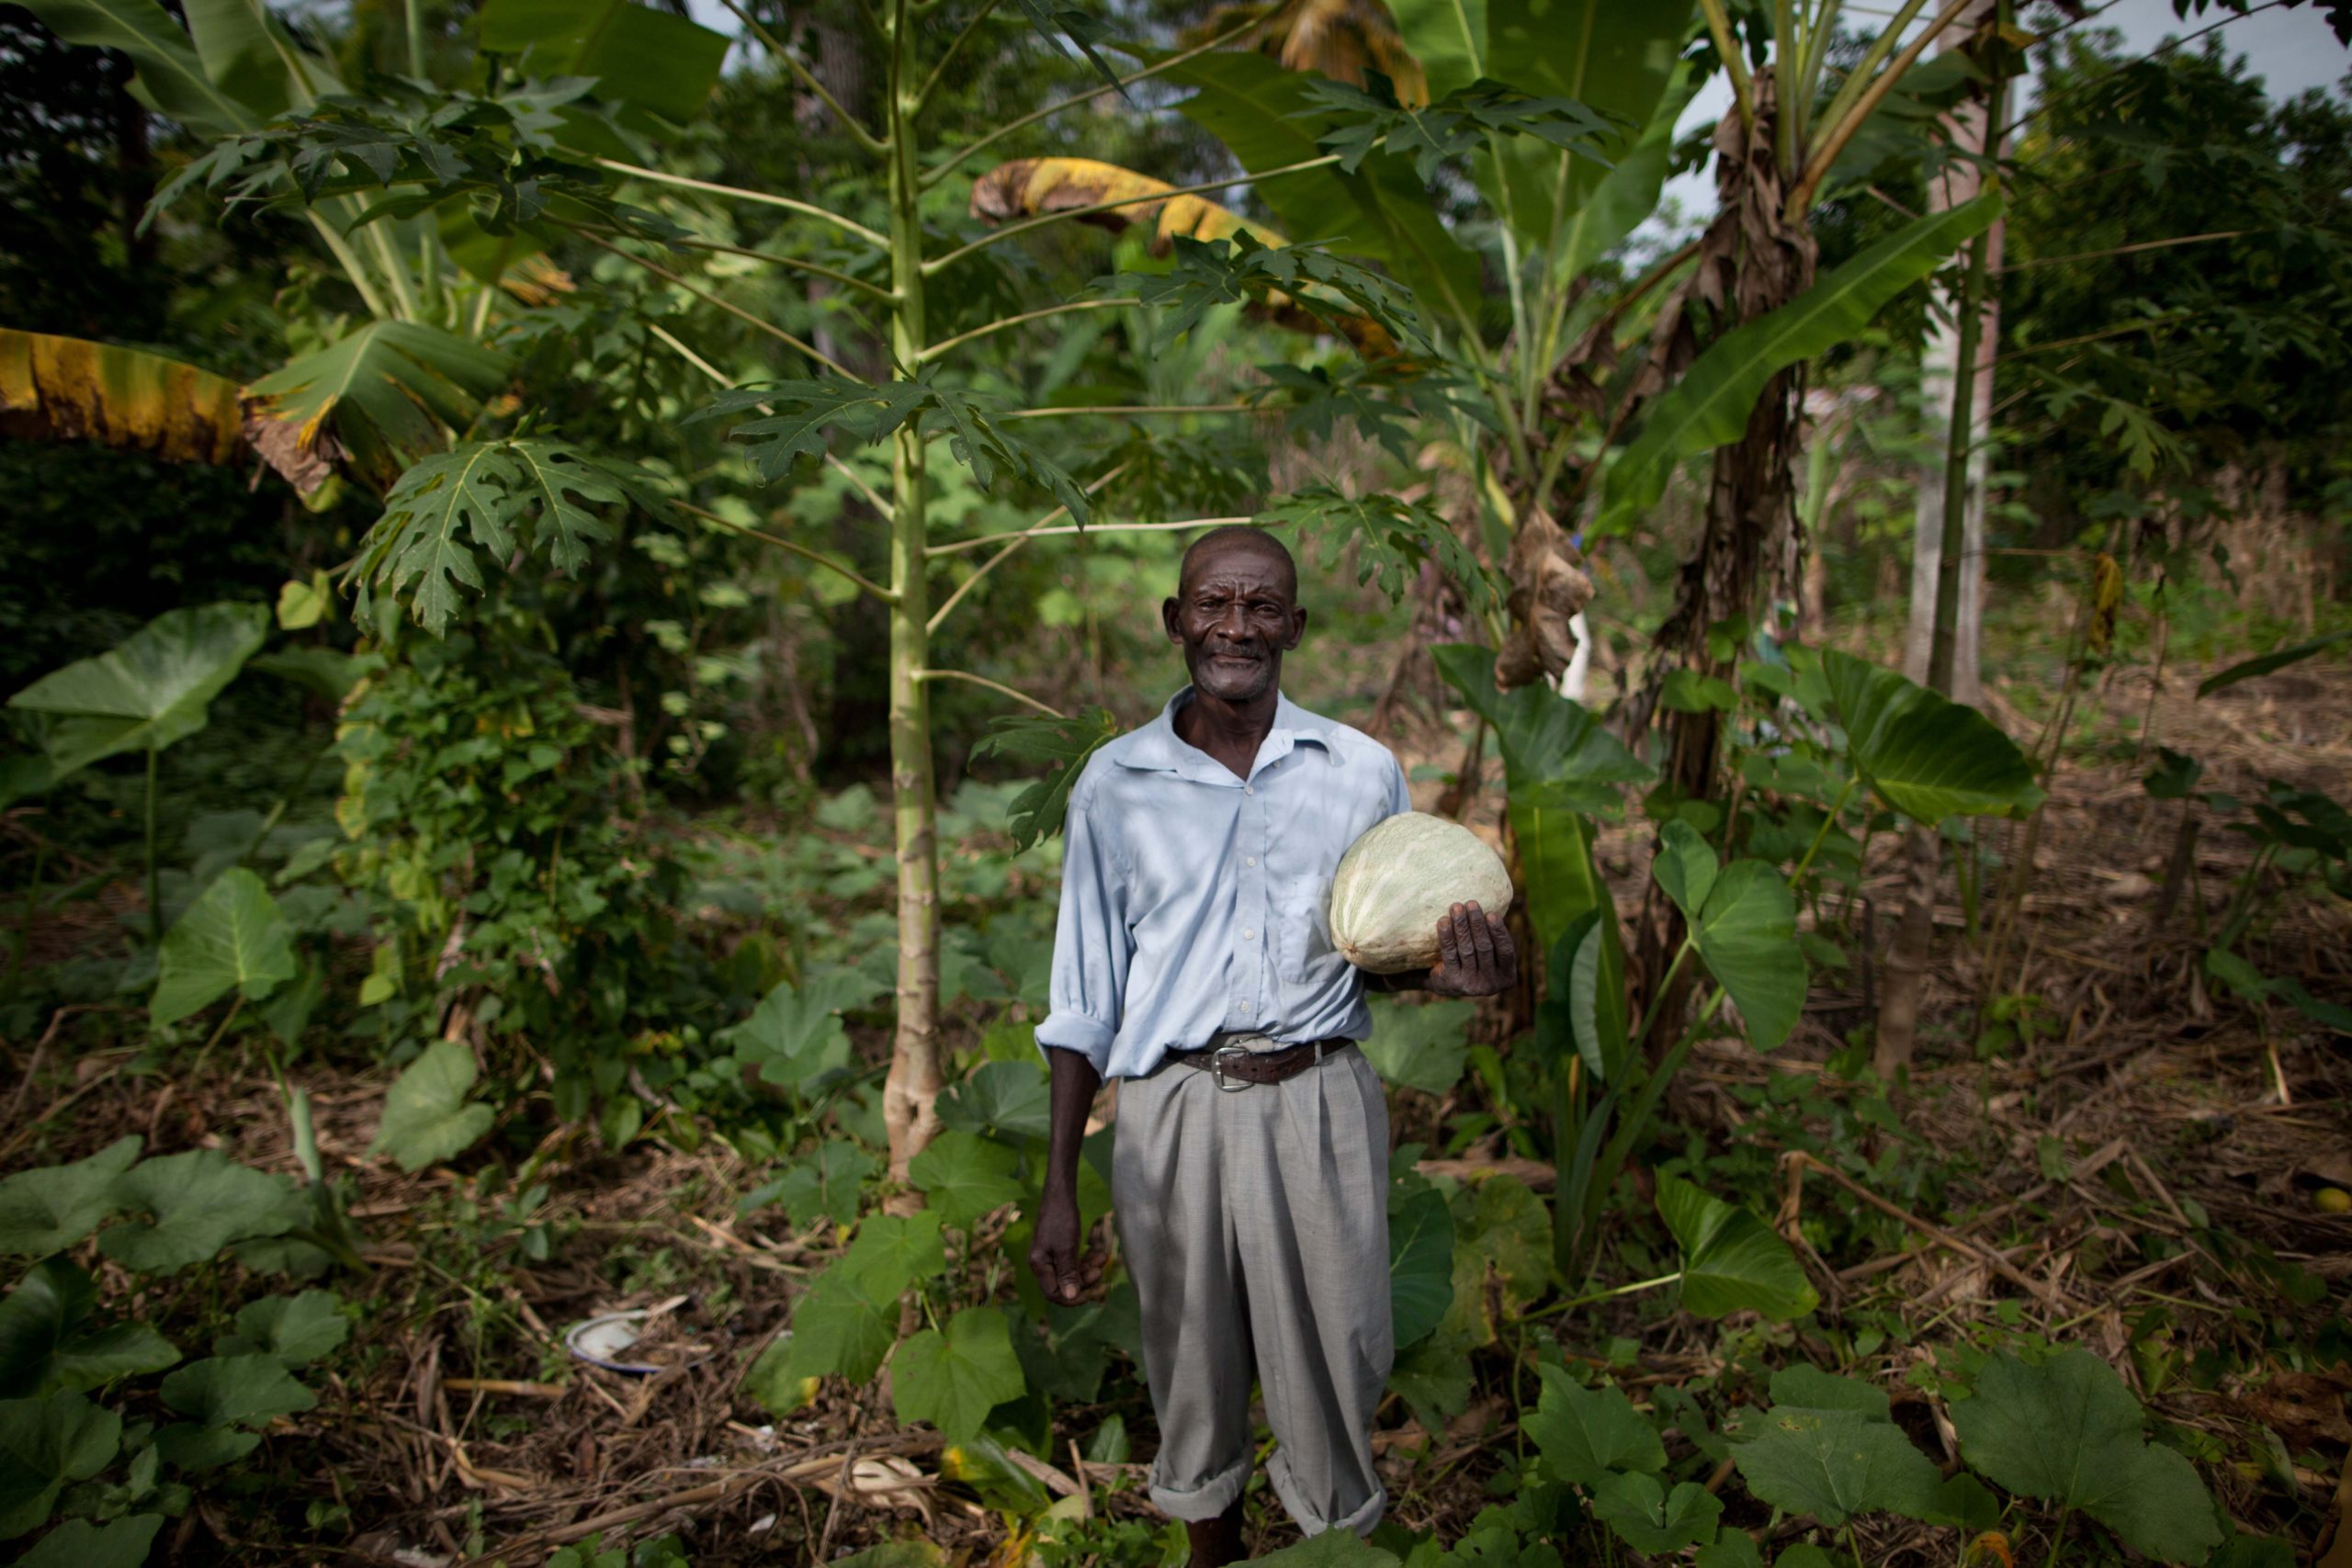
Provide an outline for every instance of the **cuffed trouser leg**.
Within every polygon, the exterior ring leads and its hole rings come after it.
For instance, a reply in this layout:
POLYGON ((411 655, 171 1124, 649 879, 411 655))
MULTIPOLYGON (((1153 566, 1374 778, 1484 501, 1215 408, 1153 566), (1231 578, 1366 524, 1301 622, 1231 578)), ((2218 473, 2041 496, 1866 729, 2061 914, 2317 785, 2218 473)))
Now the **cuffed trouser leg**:
POLYGON ((1240 1495, 1250 1468, 1250 1383, 1254 1370, 1278 1445, 1269 1470, 1275 1494, 1304 1531, 1371 1530, 1385 1506, 1370 1445, 1372 1420, 1393 1361, 1386 1228, 1387 1113, 1378 1077, 1359 1052, 1344 1053, 1283 1083, 1224 1093, 1210 1075, 1177 1063, 1120 1087, 1113 1191, 1125 1257, 1138 1286, 1147 1376, 1161 1438, 1149 1488, 1156 1506, 1182 1521, 1216 1517, 1240 1495))

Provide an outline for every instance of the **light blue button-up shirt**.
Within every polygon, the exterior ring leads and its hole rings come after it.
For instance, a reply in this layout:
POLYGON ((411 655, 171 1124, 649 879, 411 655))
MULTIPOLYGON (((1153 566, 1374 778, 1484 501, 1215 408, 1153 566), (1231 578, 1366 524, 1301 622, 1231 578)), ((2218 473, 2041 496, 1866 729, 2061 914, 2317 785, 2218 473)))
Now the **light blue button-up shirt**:
POLYGON ((1177 735, 1172 716, 1193 694, 1188 686, 1150 723, 1106 744, 1092 756, 1069 797, 1048 1018, 1035 1031, 1039 1044, 1083 1053, 1105 1078, 1148 1075, 1170 1050, 1200 1049, 1220 1032, 1261 1032, 1284 1043, 1370 1035, 1363 974, 1338 953, 1328 929, 1327 894, 1343 852, 1370 826, 1411 807, 1404 773, 1388 749, 1363 733, 1279 699, 1275 719, 1245 779, 1177 735))

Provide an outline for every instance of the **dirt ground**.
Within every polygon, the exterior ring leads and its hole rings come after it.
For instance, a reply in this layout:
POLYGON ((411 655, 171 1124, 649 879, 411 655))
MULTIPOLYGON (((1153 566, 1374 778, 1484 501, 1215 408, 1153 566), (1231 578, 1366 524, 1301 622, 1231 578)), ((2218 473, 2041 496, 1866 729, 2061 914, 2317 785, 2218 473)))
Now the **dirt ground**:
MULTIPOLYGON (((2241 1447, 2266 1425, 2296 1454, 2334 1453, 2336 1473, 2290 1468, 2294 1496, 2245 1463, 2203 1467, 2246 1529, 2288 1532, 2309 1551, 2342 1497, 2350 1369, 2296 1363, 2280 1344, 2343 1307, 2352 1279, 2352 1218, 2314 1206, 2320 1187, 2352 1188, 2352 1049, 2281 1005, 2263 1025, 2202 978, 2193 905, 2217 908, 2250 853, 2242 838, 2211 831, 2170 919, 2152 919, 2180 807, 2147 798, 2122 723, 2149 712, 2146 680, 2121 676, 2085 704, 2113 760, 2064 767, 2053 782, 2003 992, 2040 998, 2041 1029, 1989 1066, 1969 1047, 1984 946, 1961 940, 1962 908, 1943 910, 1925 1016, 1932 1022, 1903 1113, 1913 1134, 1968 1165, 1938 1213, 1894 1213, 1917 1245, 1890 1257, 1807 1261, 1829 1316, 1865 1306, 1901 1314, 1919 1333, 1865 1365, 1892 1387, 1935 1339, 1996 1317, 2105 1354, 2165 1419, 2241 1447), (2199 1208, 2211 1224, 2324 1281, 2329 1297, 2296 1325, 2245 1310, 2232 1273, 2196 1246, 2199 1208), (2207 1390, 2184 1378, 2153 1390, 2131 1341, 2141 1313, 2167 1306, 2174 1350, 2223 1354, 2232 1369, 2207 1390), (2080 1151, 2055 1175, 2040 1156, 2051 1139, 2080 1151), (2155 1261, 2142 1260, 2157 1234, 2189 1245, 2155 1261)), ((777 1421, 742 1393, 740 1369, 786 1320, 797 1284, 827 1260, 834 1236, 779 1233, 772 1211, 739 1222, 732 1200, 760 1175, 715 1141, 690 1154, 642 1143, 616 1159, 577 1136, 541 1152, 548 1196, 533 1215, 560 1235, 545 1262, 525 1262, 523 1229, 464 1209, 472 1179, 438 1168, 411 1179, 364 1159, 384 1081, 310 1072, 324 1156, 353 1178, 372 1277, 341 1283, 379 1304, 312 1412, 277 1426, 266 1452, 348 1515, 303 1561, 531 1563, 564 1542, 678 1532, 697 1562, 818 1560, 909 1532, 968 1563, 1018 1561, 1026 1543, 961 1488, 935 1435, 894 1427, 886 1397, 829 1385, 812 1406, 777 1421), (655 1309, 665 1369, 641 1378, 583 1366, 561 1346, 566 1324, 620 1309, 655 1309), (634 1289, 616 1290, 613 1261, 625 1255, 634 1289)), ((76 1088, 45 1106, 21 1043, 0 1167, 13 1162, 39 1122, 70 1111, 47 1157, 75 1157, 130 1130, 161 1149, 209 1143, 268 1168, 295 1168, 274 1086, 258 1070, 180 1082, 121 1075, 122 1052, 83 1058, 76 1088)), ((2352 685, 2339 670, 2305 666, 2197 702, 2188 673, 2169 676, 2154 706, 2158 737, 2203 758, 2206 786, 2253 798, 2269 777, 2352 795, 2352 685)), ((1510 1403, 1488 1397, 1433 1439, 1392 1407, 1381 1438, 1401 1525, 1453 1534, 1491 1499, 1484 1483, 1518 1450, 1510 1403)), ((1754 1136, 1733 1089, 1790 1071, 1817 1075, 1873 1004, 1867 965, 1816 985, 1801 1031, 1768 1061, 1731 1041, 1702 1047, 1680 1110, 1728 1143, 1754 1136)), ((1678 1316, 1645 1325, 1631 1306, 1551 1320, 1565 1354, 1591 1356, 1619 1333, 1641 1337, 1637 1359, 1619 1375, 1638 1398, 1721 1379, 1720 1326, 1678 1316)), ((2294 900, 2256 942, 2265 973, 2298 976, 2315 996, 2352 1003, 2352 905, 2294 900)), ((1114 1404, 1057 1409, 1063 1439, 1120 1412, 1136 1440, 1132 1463, 1026 1462, 1048 1489, 1138 1517, 1150 1426, 1132 1388, 1113 1378, 1114 1404)), ((230 1499, 209 1495, 167 1540, 204 1556, 260 1562, 230 1499)), ((1783 1231, 1794 1237, 1809 1207, 1861 1202, 1826 1171, 1784 1157, 1783 1231)), ((1895 1523, 1862 1540, 1870 1562, 1931 1562, 1925 1529, 1895 1523)), ((1951 1428, 1928 1399, 1910 1392, 1905 1416, 1929 1451, 1950 1453, 1951 1428)), ((1894 842, 1873 850, 1871 888, 1884 930, 1898 891, 1894 842)), ((1643 834, 1626 827, 1603 842, 1625 886, 1639 886, 1643 834)), ((1989 700, 2013 735, 2033 734, 2014 692, 1989 700)), ((1266 1551, 1292 1538, 1271 1506, 1255 1544, 1266 1551)), ((1829 1346, 1798 1341, 1787 1352, 1828 1359, 1829 1346)))

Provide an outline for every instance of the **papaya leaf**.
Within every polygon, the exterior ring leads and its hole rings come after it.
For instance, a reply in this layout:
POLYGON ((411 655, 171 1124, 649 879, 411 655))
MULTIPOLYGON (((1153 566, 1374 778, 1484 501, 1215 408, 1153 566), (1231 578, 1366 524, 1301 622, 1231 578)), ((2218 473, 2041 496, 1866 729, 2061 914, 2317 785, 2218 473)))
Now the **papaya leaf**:
POLYGON ((158 751, 206 727, 209 701, 227 685, 267 636, 269 610, 259 604, 223 604, 169 610, 110 650, 55 671, 13 695, 9 707, 36 716, 52 783, 97 760, 129 750, 158 751))
POLYGON ((978 1307, 960 1312, 947 1321, 944 1330, 927 1329, 907 1339, 894 1357, 892 1382, 895 1410, 901 1422, 929 1421, 953 1442, 963 1443, 977 1436, 992 1407, 1021 1396, 1025 1387, 1003 1312, 992 1307, 978 1307))
POLYGON ((159 947, 157 985, 151 1004, 151 1020, 159 1026, 171 1024, 199 1011, 232 990, 246 1000, 264 1000, 298 973, 290 926, 256 873, 239 865, 222 874, 175 923, 159 947))
POLYGON ((122 1204, 118 1184, 138 1159, 143 1139, 131 1134, 76 1163, 18 1172, 0 1179, 0 1253, 37 1257, 61 1251, 85 1237, 122 1204))
POLYGON ((98 1235, 98 1248, 131 1270, 165 1275, 212 1258, 231 1243, 253 1237, 280 1235, 300 1224, 308 1206, 298 1190, 284 1179, 235 1163, 224 1152, 207 1149, 146 1160, 119 1179, 115 1190, 119 1207, 149 1216, 108 1228, 98 1235))
POLYGON ((1006 827, 1019 853, 1062 830, 1070 793, 1093 752, 1121 733, 1119 723, 1107 708, 1090 707, 1072 716, 1017 716, 996 719, 989 732, 974 747, 974 756, 995 754, 1018 762, 1048 765, 1046 774, 1030 784, 1008 807, 1006 827))
POLYGON ((1494 136, 1530 136, 1607 165, 1603 151, 1623 141, 1623 125, 1567 98, 1539 96, 1484 77, 1417 108, 1402 105, 1388 76, 1368 70, 1362 88, 1329 79, 1309 79, 1306 86, 1311 107, 1328 115, 1317 146, 1340 155, 1340 169, 1353 175, 1376 145, 1411 160, 1423 184, 1435 184, 1442 164, 1487 151, 1494 136))
POLYGON ((1447 521, 1427 506, 1383 494, 1348 496, 1327 486, 1316 486, 1276 500, 1251 519, 1261 527, 1296 526, 1301 535, 1320 538, 1335 550, 1356 547, 1360 582, 1374 582, 1395 602, 1400 602, 1425 565, 1432 562, 1477 605, 1498 612, 1503 602, 1503 584, 1460 539, 1447 521))
POLYGON ((91 1480, 113 1459, 120 1445, 121 1417, 117 1412, 99 1406, 78 1393, 62 1392, 40 1397, 0 1401, 0 1540, 14 1539, 37 1528, 49 1517, 67 1483, 91 1480))
POLYGON ((1591 1488, 1613 1472, 1630 1472, 1650 1473, 1664 1470, 1667 1456, 1657 1429, 1635 1410, 1623 1391, 1612 1386, 1589 1390, 1578 1385, 1564 1368, 1547 1364, 1539 1369, 1542 1389, 1535 1415, 1528 1420, 1527 1432, 1538 1447, 1544 1471, 1558 1481, 1591 1488))
POLYGON ((1393 1339, 1398 1348, 1407 1348, 1433 1331, 1444 1318, 1453 1302, 1453 1224, 1444 1196, 1433 1189, 1423 1189, 1392 1208, 1389 1219, 1390 1269, 1393 1339))
POLYGON ((2082 1510, 2107 1526, 2133 1549, 2165 1562, 2198 1562, 2222 1540, 2210 1495, 2190 1462, 2173 1450, 2143 1440, 2142 1406, 2109 1364, 2086 1350, 2071 1347, 2033 1366, 2003 1353, 1985 1363, 1971 1393, 1949 1407, 1964 1461, 2008 1492, 2082 1510))
POLYGON ((1678 1176, 1658 1177, 1657 1198, 1659 1213, 1682 1250, 1681 1297, 1685 1308, 1702 1317, 1720 1317, 1732 1311, 1752 1310, 1773 1321, 1786 1321, 1812 1311, 1819 1301, 1790 1247, 1749 1211, 1720 1201, 1678 1176))
POLYGON ((432 1043, 396 1079, 387 1094, 380 1124, 369 1153, 391 1157, 404 1171, 413 1172, 463 1152, 481 1139, 496 1121, 492 1107, 466 1099, 480 1072, 470 1048, 458 1041, 442 1040, 432 1043))

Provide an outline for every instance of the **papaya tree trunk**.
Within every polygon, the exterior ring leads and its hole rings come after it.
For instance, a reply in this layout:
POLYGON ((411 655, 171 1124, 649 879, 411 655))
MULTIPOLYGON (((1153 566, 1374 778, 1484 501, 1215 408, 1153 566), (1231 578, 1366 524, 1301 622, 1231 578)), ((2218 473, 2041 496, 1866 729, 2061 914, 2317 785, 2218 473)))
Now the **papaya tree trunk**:
MULTIPOLYGON (((944 1084, 939 1047, 938 875, 931 723, 924 681, 928 639, 925 447, 912 420, 894 434, 890 531, 889 739, 897 856, 899 942, 896 1028, 883 1104, 892 1175, 904 1180, 908 1164, 936 1133, 935 1100, 944 1084)), ((905 0, 893 7, 888 85, 888 175, 894 301, 891 316, 892 357, 905 370, 919 364, 925 343, 923 259, 914 130, 919 85, 913 74, 912 17, 905 0)))

